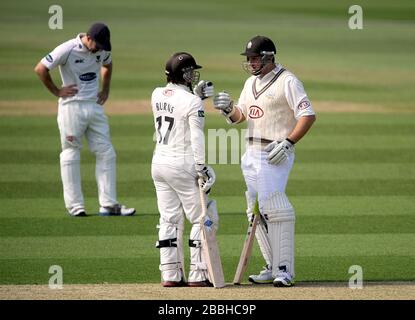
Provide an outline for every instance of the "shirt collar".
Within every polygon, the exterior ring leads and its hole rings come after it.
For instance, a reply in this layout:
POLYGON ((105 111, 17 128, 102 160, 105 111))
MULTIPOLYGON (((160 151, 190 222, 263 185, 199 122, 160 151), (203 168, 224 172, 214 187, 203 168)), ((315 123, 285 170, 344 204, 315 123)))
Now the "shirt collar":
POLYGON ((89 52, 88 48, 82 43, 81 36, 86 36, 86 34, 85 33, 81 33, 79 34, 78 34, 76 38, 77 50, 80 51, 85 52, 89 52))
POLYGON ((181 84, 177 84, 169 82, 166 87, 173 89, 180 89, 184 90, 188 92, 190 92, 189 86, 188 88, 186 85, 181 84))
POLYGON ((258 75, 257 77, 257 81, 259 81, 259 83, 266 83, 272 79, 281 69, 282 68, 281 64, 276 64, 275 68, 272 70, 267 74, 261 78, 260 79, 258 75))

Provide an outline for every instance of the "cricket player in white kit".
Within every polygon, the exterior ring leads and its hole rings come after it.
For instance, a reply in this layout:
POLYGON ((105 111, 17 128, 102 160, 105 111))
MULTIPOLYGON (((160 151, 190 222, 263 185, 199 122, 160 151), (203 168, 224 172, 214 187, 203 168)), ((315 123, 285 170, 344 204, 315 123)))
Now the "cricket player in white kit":
POLYGON ((62 149, 60 156, 61 175, 63 186, 65 204, 68 211, 71 216, 79 217, 86 216, 83 194, 81 189, 80 158, 83 136, 87 139, 90 149, 96 155, 96 177, 99 195, 100 215, 132 215, 136 212, 134 208, 128 208, 118 203, 116 193, 116 154, 111 142, 108 120, 103 107, 109 95, 112 68, 110 34, 108 27, 102 23, 94 23, 86 34, 82 33, 75 38, 61 44, 39 62, 35 68, 36 73, 50 92, 59 98, 58 115, 57 120, 60 133, 62 149), (62 80, 62 88, 57 88, 48 72, 58 66, 62 80), (101 74, 102 76, 102 90, 99 91, 101 74))
MULTIPOLYGON (((155 246, 160 249, 160 266, 162 285, 166 287, 188 286, 199 287, 213 286, 208 278, 207 266, 202 257, 200 235, 201 231, 199 222, 202 214, 199 187, 197 182, 198 178, 204 179, 202 188, 207 194, 215 181, 215 175, 213 169, 205 165, 204 106, 201 100, 214 95, 213 86, 210 82, 199 81, 199 72, 194 70, 201 68, 190 54, 183 52, 179 52, 172 55, 166 64, 165 72, 167 77, 167 86, 154 89, 151 100, 156 136, 156 145, 152 161, 152 175, 157 195, 158 209, 160 214, 159 231, 159 240, 155 246), (184 220, 185 216, 192 225, 189 242, 190 250, 190 271, 187 283, 184 270, 183 238, 184 220)), ((208 213, 213 221, 217 220, 216 202, 210 200, 208 204, 208 213)))
POLYGON ((244 64, 245 69, 253 75, 246 80, 238 102, 235 107, 228 93, 220 92, 214 99, 215 108, 219 109, 230 124, 248 121, 247 140, 247 149, 242 158, 241 166, 247 187, 246 195, 248 219, 252 215, 256 199, 258 199, 261 216, 261 222, 256 231, 256 236, 261 251, 266 262, 266 268, 257 275, 251 275, 248 280, 254 283, 272 283, 276 286, 288 287, 294 285, 294 230, 295 216, 294 209, 287 197, 285 191, 289 175, 294 162, 294 146, 307 132, 315 120, 315 114, 302 84, 294 75, 279 64, 275 63, 276 48, 272 40, 263 36, 254 36, 247 44, 243 54, 247 60, 244 64))

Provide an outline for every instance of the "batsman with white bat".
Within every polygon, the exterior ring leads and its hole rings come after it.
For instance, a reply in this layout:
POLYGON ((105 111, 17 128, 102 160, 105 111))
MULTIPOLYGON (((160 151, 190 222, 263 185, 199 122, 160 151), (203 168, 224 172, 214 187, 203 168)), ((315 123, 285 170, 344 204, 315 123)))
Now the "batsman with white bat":
POLYGON ((220 110, 230 124, 248 121, 247 140, 247 149, 242 158, 241 166, 247 187, 246 195, 248 220, 251 220, 257 196, 262 221, 256 229, 256 237, 261 251, 266 262, 266 268, 257 275, 250 275, 248 281, 259 284, 272 283, 276 286, 288 287, 294 285, 294 232, 295 214, 294 209, 287 197, 285 191, 289 175, 294 162, 294 146, 308 131, 315 120, 315 114, 302 84, 295 75, 275 62, 276 47, 271 39, 263 36, 255 36, 248 42, 242 55, 246 57, 245 68, 252 76, 247 79, 236 106, 227 92, 220 92, 214 99, 215 108, 220 110))
MULTIPOLYGON (((167 86, 157 88, 153 91, 151 100, 156 136, 156 145, 152 161, 152 176, 156 190, 158 209, 160 214, 159 229, 159 240, 156 245, 160 250, 160 263, 161 279, 163 287, 174 287, 183 286, 202 287, 213 286, 208 277, 208 267, 201 250, 201 220, 203 212, 199 190, 198 179, 201 180, 201 188, 203 192, 208 193, 215 181, 215 174, 212 168, 205 164, 204 107, 202 100, 214 95, 213 84, 199 79, 199 72, 196 70, 201 68, 190 54, 185 52, 179 52, 172 55, 166 63, 165 71, 167 78, 167 86), (185 216, 192 225, 189 242, 190 252, 190 272, 187 280, 184 273, 183 233, 185 216)), ((217 227, 218 219, 215 202, 210 200, 207 204, 207 210, 214 227, 217 227)))

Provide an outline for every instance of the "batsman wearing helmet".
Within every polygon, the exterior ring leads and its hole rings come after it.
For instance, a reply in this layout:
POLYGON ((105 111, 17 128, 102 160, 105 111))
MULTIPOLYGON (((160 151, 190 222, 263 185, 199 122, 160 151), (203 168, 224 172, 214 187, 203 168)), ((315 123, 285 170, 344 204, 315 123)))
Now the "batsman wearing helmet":
POLYGON ((241 166, 247 187, 246 195, 248 220, 251 216, 257 198, 262 221, 256 231, 256 237, 261 251, 266 262, 266 267, 257 275, 249 275, 249 281, 260 284, 267 283, 272 283, 276 286, 288 287, 294 285, 294 234, 295 212, 285 192, 289 174, 294 163, 295 151, 294 145, 306 134, 316 119, 311 104, 302 84, 296 76, 275 61, 276 48, 272 40, 263 36, 256 36, 249 40, 242 55, 247 57, 244 67, 251 75, 246 81, 236 106, 227 92, 220 92, 214 98, 214 105, 226 118, 228 123, 232 124, 247 121, 247 145, 246 152, 242 157, 241 166))
MULTIPOLYGON (((155 139, 156 144, 152 161, 152 175, 157 195, 157 202, 160 215, 159 227, 159 240, 156 245, 160 250, 160 266, 162 285, 166 287, 189 286, 199 287, 212 286, 208 278, 207 266, 201 255, 201 228, 199 223, 202 213, 200 194, 197 179, 202 178, 202 190, 207 194, 215 181, 215 174, 212 168, 205 165, 204 106, 201 100, 214 95, 212 82, 199 81, 199 72, 196 70, 201 68, 190 54, 185 52, 179 52, 172 55, 166 63, 165 71, 167 78, 167 86, 154 89, 151 99, 156 134, 155 139), (192 225, 189 242, 190 252, 190 271, 187 283, 184 270, 183 240, 184 220, 185 216, 192 225)), ((217 222, 216 202, 208 201, 208 213, 212 220, 217 222)))

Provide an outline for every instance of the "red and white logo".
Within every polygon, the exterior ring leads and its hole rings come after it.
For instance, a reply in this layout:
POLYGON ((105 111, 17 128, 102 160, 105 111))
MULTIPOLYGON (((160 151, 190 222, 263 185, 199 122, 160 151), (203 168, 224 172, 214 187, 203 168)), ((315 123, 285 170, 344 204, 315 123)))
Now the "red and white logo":
POLYGON ((169 89, 165 89, 163 92, 163 96, 164 95, 169 97, 173 95, 173 90, 169 89))
POLYGON ((299 111, 300 110, 303 110, 309 107, 310 106, 310 102, 306 100, 306 101, 301 102, 298 106, 299 111))
POLYGON ((252 119, 256 119, 261 118, 264 114, 264 112, 260 107, 256 106, 250 106, 249 109, 249 117, 252 119))

